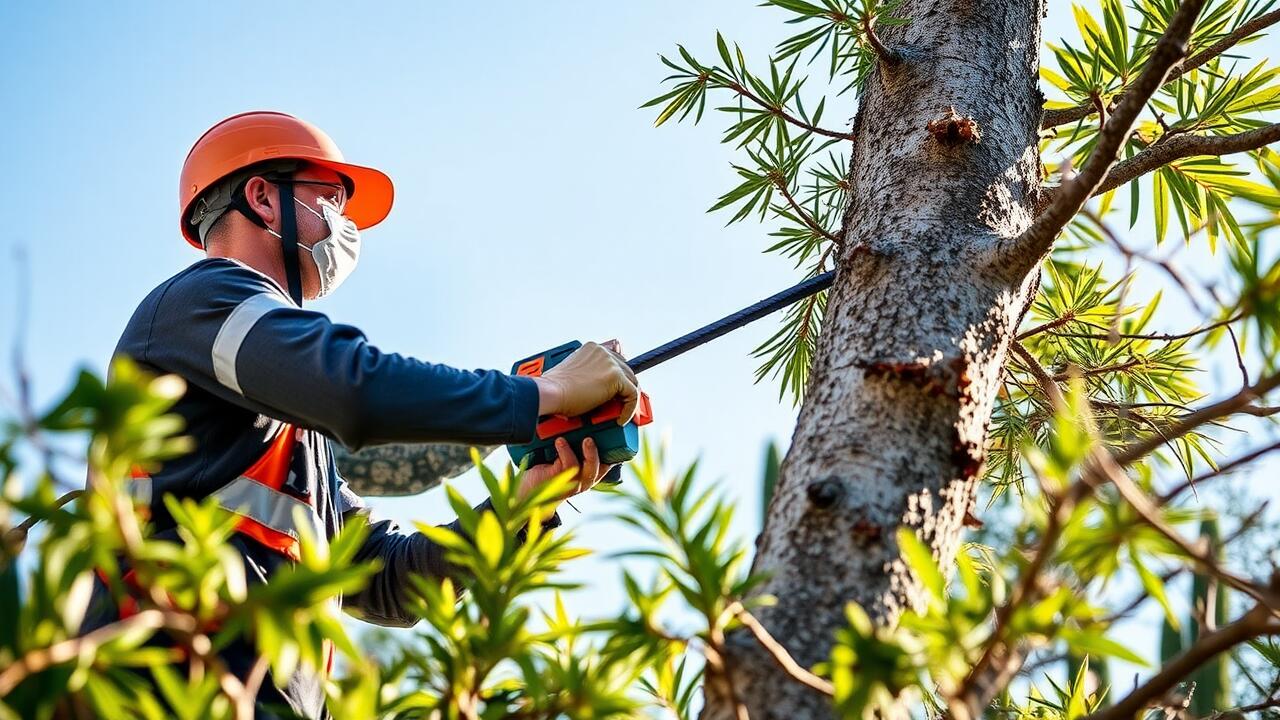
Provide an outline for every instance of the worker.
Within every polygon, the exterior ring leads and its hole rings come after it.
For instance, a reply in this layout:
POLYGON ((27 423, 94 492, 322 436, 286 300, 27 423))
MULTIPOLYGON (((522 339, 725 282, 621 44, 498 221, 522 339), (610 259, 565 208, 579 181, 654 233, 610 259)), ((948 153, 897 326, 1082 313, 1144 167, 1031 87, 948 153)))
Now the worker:
MULTIPOLYGON (((540 377, 521 377, 494 370, 466 371, 379 350, 359 330, 304 307, 304 302, 332 294, 355 269, 363 244, 360 232, 384 220, 393 205, 393 185, 387 175, 375 169, 346 162, 334 142, 313 124, 279 112, 248 112, 220 121, 196 141, 184 163, 179 187, 181 234, 206 256, 160 284, 138 305, 115 350, 150 371, 180 375, 188 385, 172 410, 183 418, 195 448, 128 483, 135 500, 148 507, 157 538, 179 538, 162 497, 213 499, 239 519, 232 543, 241 556, 250 583, 269 583, 275 570, 297 559, 301 519, 321 538, 330 538, 355 514, 369 515, 369 509, 337 473, 330 444, 334 440, 353 450, 369 444, 405 442, 520 443, 532 440, 539 415, 578 415, 616 398, 625 404, 619 424, 631 418, 639 397, 636 381, 615 343, 589 343, 540 377)), ((417 622, 406 598, 410 575, 443 576, 450 572, 441 548, 419 533, 402 531, 393 521, 371 517, 368 535, 356 560, 380 559, 382 567, 363 590, 341 598, 342 606, 364 620, 381 625, 408 626, 417 622)), ((271 677, 261 684, 258 717, 325 717, 322 677, 300 670, 278 687, 271 677)), ((607 472, 589 438, 576 450, 560 440, 557 462, 528 470, 518 491, 524 494, 563 471, 577 469, 574 493, 587 490, 607 472)), ((258 658, 250 639, 240 639, 220 653, 231 672, 245 679, 258 658)), ((86 630, 118 619, 130 609, 116 605, 100 578, 86 630)), ((559 525, 555 514, 544 525, 559 525)))

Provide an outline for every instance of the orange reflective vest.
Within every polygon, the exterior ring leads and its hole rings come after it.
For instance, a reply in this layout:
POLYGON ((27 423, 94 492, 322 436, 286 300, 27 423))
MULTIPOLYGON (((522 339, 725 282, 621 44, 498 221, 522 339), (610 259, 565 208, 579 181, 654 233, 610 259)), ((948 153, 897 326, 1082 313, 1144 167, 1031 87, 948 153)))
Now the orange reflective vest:
MULTIPOLYGON (((262 456, 244 473, 211 493, 222 507, 238 516, 237 530, 294 561, 299 559, 298 545, 303 531, 301 525, 306 525, 313 539, 324 543, 328 538, 319 514, 311 501, 298 498, 286 490, 294 447, 301 431, 285 422, 262 456)), ((135 501, 148 506, 154 501, 151 477, 144 472, 135 469, 129 489, 135 501)))

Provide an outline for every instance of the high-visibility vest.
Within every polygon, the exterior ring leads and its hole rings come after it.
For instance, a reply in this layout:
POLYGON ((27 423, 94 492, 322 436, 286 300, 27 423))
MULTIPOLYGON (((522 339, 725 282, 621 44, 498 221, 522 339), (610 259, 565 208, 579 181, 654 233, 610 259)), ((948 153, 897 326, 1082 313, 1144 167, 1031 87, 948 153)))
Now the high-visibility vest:
MULTIPOLYGON (((299 559, 298 544, 301 537, 299 522, 307 523, 314 539, 320 542, 328 540, 325 529, 312 499, 302 499, 287 491, 292 455, 301 430, 285 422, 262 456, 244 473, 211 493, 223 508, 238 516, 237 530, 294 561, 299 559)), ((136 502, 148 507, 154 499, 151 477, 138 469, 134 469, 129 491, 136 502)))
MULTIPOLYGON (((285 422, 262 456, 240 476, 211 493, 223 508, 238 516, 237 530, 296 562, 300 559, 298 522, 310 523, 312 539, 322 543, 328 540, 324 527, 312 502, 300 499, 286 490, 293 453, 301 430, 285 422)), ((148 507, 153 499, 153 481, 147 473, 135 468, 131 475, 130 492, 135 502, 148 507)), ((133 598, 126 596, 119 607, 121 619, 136 613, 138 605, 133 598)), ((325 675, 331 674, 334 661, 334 646, 325 638, 325 675)), ((131 569, 124 577, 126 586, 136 583, 131 569)), ((107 578, 99 571, 105 584, 107 578)))

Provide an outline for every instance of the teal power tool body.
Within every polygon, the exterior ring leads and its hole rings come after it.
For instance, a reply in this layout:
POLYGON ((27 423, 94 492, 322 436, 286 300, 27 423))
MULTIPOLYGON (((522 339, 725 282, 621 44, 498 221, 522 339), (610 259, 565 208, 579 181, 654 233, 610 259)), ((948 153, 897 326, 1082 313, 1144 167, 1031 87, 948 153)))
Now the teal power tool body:
MULTIPOLYGON (((650 423, 653 419, 649 396, 642 391, 635 415, 625 426, 616 424, 623 407, 621 401, 614 399, 588 413, 574 417, 552 415, 539 417, 535 438, 529 443, 507 446, 513 461, 518 465, 526 459, 529 467, 555 462, 557 455, 554 446, 556 438, 565 437, 581 462, 581 443, 588 436, 595 441, 601 462, 609 465, 631 460, 639 452, 639 427, 650 423)), ((628 365, 637 374, 800 300, 830 287, 834 278, 834 270, 807 279, 796 285, 629 360, 628 365)), ((512 365, 512 375, 538 376, 561 362, 581 346, 580 342, 572 341, 520 360, 512 365)), ((620 482, 620 467, 615 467, 601 482, 620 482)))

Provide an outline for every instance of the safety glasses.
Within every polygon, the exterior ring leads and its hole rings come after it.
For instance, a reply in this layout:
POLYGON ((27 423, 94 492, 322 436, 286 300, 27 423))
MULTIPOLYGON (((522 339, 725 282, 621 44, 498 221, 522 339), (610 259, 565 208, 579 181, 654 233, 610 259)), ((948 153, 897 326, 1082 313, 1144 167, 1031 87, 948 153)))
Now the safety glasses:
POLYGON ((348 196, 347 188, 344 184, 284 177, 264 176, 268 181, 275 183, 288 183, 294 185, 312 185, 330 188, 332 192, 319 196, 330 203, 341 212, 344 211, 348 196))

